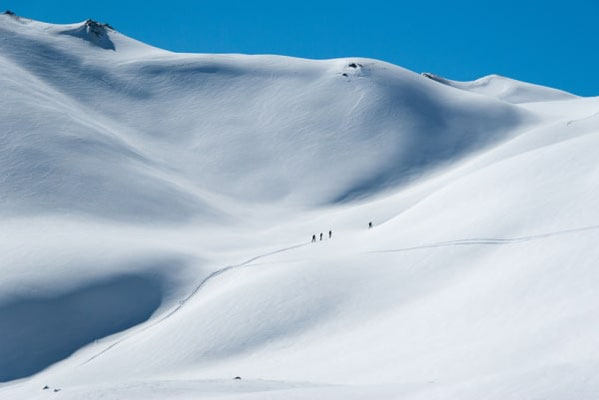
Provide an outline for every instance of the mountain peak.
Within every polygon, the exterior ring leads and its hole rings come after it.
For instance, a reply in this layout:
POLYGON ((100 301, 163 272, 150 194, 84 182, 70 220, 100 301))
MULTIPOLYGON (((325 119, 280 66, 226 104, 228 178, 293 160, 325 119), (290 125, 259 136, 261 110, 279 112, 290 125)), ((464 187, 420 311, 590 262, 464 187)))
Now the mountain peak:
POLYGON ((0 15, 4 15, 18 21, 22 20, 21 19, 16 13, 10 10, 6 10, 0 15))
POLYGON ((94 45, 107 50, 116 50, 114 42, 110 39, 109 32, 114 32, 114 29, 108 23, 101 23, 91 19, 87 19, 83 24, 73 29, 69 29, 61 32, 61 33, 79 38, 87 41, 94 45))
POLYGON ((84 25, 89 31, 93 33, 97 36, 100 36, 107 33, 106 32, 107 30, 114 31, 114 28, 107 23, 101 23, 92 19, 87 19, 84 23, 84 25))

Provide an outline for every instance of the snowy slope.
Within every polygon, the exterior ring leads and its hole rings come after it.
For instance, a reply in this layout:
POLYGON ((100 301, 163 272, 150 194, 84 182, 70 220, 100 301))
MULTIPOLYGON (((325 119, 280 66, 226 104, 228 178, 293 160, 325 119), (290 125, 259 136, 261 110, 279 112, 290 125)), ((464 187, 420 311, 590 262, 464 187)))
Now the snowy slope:
POLYGON ((489 75, 470 82, 463 82, 450 80, 431 73, 423 73, 422 75, 430 79, 449 86, 471 92, 481 94, 515 104, 575 99, 578 96, 559 90, 519 81, 497 75, 489 75))
POLYGON ((599 391, 597 271, 599 230, 598 191, 599 98, 581 98, 555 90, 495 76, 468 83, 425 77, 384 62, 357 58, 317 61, 274 56, 176 54, 150 47, 95 22, 56 26, 9 15, 0 17, 0 310, 0 398, 45 398, 50 391, 63 398, 329 398, 592 399, 599 391), (309 243, 313 233, 326 232, 323 242, 309 243))
POLYGON ((455 96, 454 91, 395 66, 372 60, 346 60, 314 61, 272 56, 186 55, 163 52, 137 43, 112 31, 106 31, 115 51, 64 32, 80 31, 74 26, 49 26, 38 23, 18 23, 4 16, 3 67, 20 75, 19 79, 5 77, 9 89, 26 95, 3 99, 3 131, 28 130, 30 137, 6 136, 10 146, 17 149, 2 167, 9 168, 32 153, 40 160, 34 165, 53 171, 40 182, 24 181, 15 175, 7 199, 15 208, 66 209, 97 214, 100 208, 110 217, 133 216, 189 219, 201 214, 212 204, 201 192, 218 193, 250 201, 285 201, 293 205, 324 204, 372 194, 393 185, 409 182, 445 162, 485 147, 509 136, 506 127, 515 128, 528 119, 526 113, 497 101, 473 95, 455 96), (24 128, 17 101, 36 98, 35 112, 41 115, 24 128), (107 179, 108 170, 99 171, 97 165, 114 164, 128 171, 121 179, 107 179), (59 129, 50 143, 35 139, 46 134, 39 120, 49 120, 59 129), (164 197, 173 202, 172 215, 162 215, 164 197), (76 166, 55 159, 65 152, 71 153, 76 166), (23 191, 33 204, 22 204, 23 191), (66 196, 64 192, 75 187, 79 190, 66 196), (112 203, 125 197, 128 204, 112 203), (164 195, 177 190, 177 196, 164 195))

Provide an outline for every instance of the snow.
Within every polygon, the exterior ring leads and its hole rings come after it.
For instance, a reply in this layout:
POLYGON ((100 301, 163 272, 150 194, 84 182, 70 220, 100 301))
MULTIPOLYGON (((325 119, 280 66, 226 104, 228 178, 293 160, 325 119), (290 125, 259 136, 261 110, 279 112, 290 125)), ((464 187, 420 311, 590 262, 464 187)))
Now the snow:
POLYGON ((592 399, 599 391, 597 264, 599 231, 599 171, 595 150, 599 144, 599 98, 582 98, 564 92, 493 75, 468 83, 421 75, 381 61, 359 58, 316 61, 275 56, 177 54, 147 46, 96 22, 56 25, 0 14, 0 345, 0 398, 40 398, 50 393, 65 399, 136 398, 327 398, 592 399), (325 240, 310 244, 311 235, 322 232, 325 240))
POLYGON ((555 89, 518 81, 498 75, 489 75, 470 82, 465 82, 453 81, 436 75, 431 73, 423 73, 422 75, 428 78, 446 85, 467 91, 481 94, 492 97, 511 103, 516 104, 574 99, 576 96, 567 92, 555 89))

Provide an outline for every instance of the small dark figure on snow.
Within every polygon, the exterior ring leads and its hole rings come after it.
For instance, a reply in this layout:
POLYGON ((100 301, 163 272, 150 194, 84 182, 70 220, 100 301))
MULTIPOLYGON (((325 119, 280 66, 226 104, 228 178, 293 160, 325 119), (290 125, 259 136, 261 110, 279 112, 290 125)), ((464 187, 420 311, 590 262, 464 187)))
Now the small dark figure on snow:
POLYGON ((329 230, 329 240, 332 236, 332 230, 329 230))
POLYGON ((320 240, 321 242, 323 238, 323 234, 321 231, 320 236, 320 240))
POLYGON ((312 238, 312 242, 316 242, 316 234, 313 234, 312 238))
POLYGON ((46 384, 43 388, 43 390, 45 390, 49 389, 49 386, 47 385, 46 384))
POLYGON ((368 227, 370 229, 373 227, 372 222, 369 222, 368 227))
POLYGON ((233 379, 236 380, 240 380, 243 379, 239 376, 237 376, 233 379))

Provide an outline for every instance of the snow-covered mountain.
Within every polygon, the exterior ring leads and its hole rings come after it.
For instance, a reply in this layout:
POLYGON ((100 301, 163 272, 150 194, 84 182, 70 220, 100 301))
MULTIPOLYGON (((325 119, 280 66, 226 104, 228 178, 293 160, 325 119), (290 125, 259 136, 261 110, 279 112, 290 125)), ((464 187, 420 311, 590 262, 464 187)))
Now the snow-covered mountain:
POLYGON ((69 25, 55 25, 0 14, 0 382, 0 398, 45 398, 49 392, 66 399, 125 398, 361 399, 365 398, 550 399, 592 399, 599 391, 598 329, 599 197, 599 98, 582 98, 561 91, 495 76, 462 83, 369 59, 308 60, 276 56, 180 54, 157 49, 120 34, 108 25, 90 21, 69 25))

